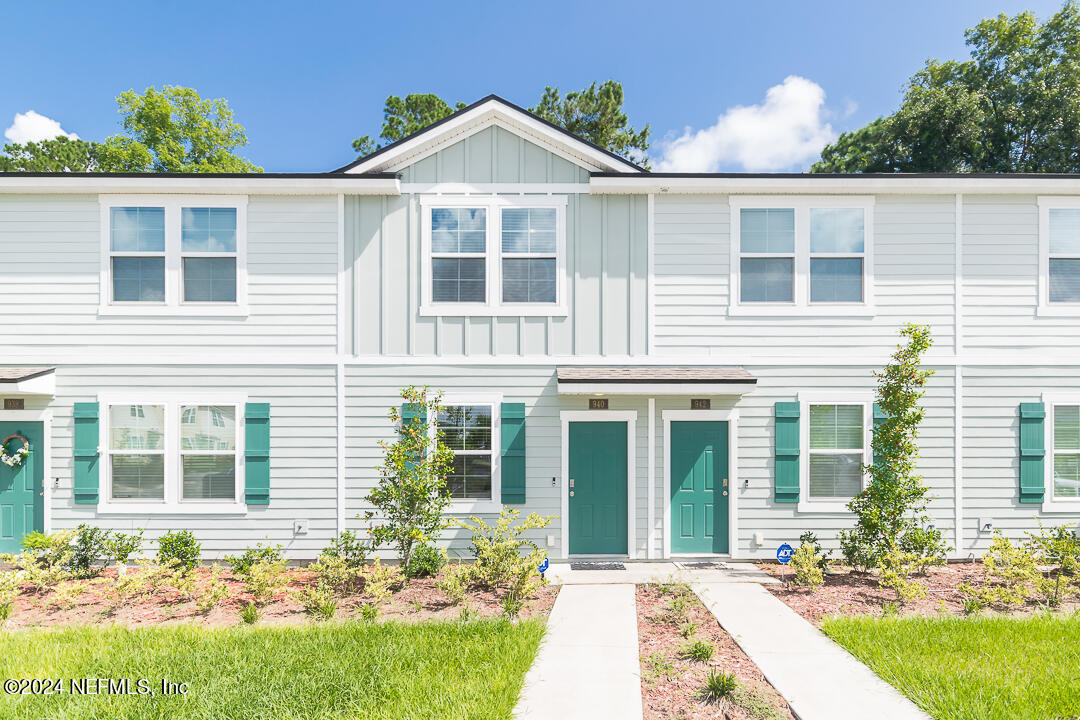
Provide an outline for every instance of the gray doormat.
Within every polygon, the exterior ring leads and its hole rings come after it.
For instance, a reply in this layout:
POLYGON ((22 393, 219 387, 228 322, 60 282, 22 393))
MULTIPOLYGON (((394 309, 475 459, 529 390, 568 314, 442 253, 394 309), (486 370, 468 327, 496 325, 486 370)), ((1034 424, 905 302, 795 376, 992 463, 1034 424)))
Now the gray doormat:
POLYGON ((720 561, 692 561, 690 562, 678 562, 674 563, 678 568, 688 570, 721 570, 728 569, 728 565, 720 561))
POLYGON ((571 570, 625 570, 625 564, 618 562, 570 562, 571 570))

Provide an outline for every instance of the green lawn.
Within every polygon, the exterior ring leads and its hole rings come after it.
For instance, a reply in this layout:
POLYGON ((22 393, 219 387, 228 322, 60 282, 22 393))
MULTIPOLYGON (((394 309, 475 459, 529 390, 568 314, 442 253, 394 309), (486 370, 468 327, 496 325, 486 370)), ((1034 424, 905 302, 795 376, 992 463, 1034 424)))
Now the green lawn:
POLYGON ((1080 615, 1023 617, 957 617, 847 617, 827 619, 822 626, 826 633, 938 720, 1048 720, 1080 716, 1080 615))
POLYGON ((369 720, 444 718, 482 719, 509 718, 527 670, 535 656, 544 628, 542 621, 475 620, 470 622, 358 623, 281 627, 235 627, 215 630, 189 626, 128 629, 117 627, 85 627, 0 634, 0 678, 63 678, 65 694, 45 697, 0 695, 0 718, 75 720, 166 719, 369 720), (148 679, 155 695, 71 695, 69 678, 130 678, 133 694, 139 678, 148 679), (190 684, 186 695, 160 695, 161 679, 190 684))

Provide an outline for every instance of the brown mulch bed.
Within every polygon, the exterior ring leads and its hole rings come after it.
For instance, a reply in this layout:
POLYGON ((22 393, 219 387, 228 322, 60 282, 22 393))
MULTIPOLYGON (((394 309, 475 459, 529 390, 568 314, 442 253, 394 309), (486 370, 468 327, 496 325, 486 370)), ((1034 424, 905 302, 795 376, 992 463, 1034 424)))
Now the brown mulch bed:
POLYGON ((670 592, 664 593, 661 585, 637 585, 636 593, 639 645, 642 679, 642 696, 645 720, 677 719, 752 720, 792 720, 793 716, 787 704, 696 596, 685 586, 667 586, 670 592), (710 661, 700 662, 681 658, 680 649, 689 641, 681 636, 679 624, 668 622, 671 603, 676 594, 686 598, 686 619, 697 624, 695 638, 711 642, 715 650, 710 661), (710 703, 700 698, 709 670, 731 672, 737 676, 739 685, 734 702, 710 703))
MULTIPOLYGON (((840 569, 825 577, 825 584, 813 591, 790 584, 763 586, 769 591, 810 622, 819 625, 825 616, 836 615, 882 614, 885 603, 896 603, 897 597, 893 589, 879 589, 876 575, 840 569)), ((962 614, 962 595, 956 587, 964 582, 977 586, 983 582, 984 574, 982 563, 962 562, 929 569, 925 575, 915 575, 911 578, 927 586, 927 597, 902 607, 899 613, 908 615, 962 614)), ((793 572, 789 567, 785 572, 778 563, 758 563, 757 567, 775 577, 791 580, 793 572)), ((1067 602, 1062 609, 1069 612, 1079 606, 1067 602)), ((1029 607, 1010 611, 1014 613, 1032 612, 1033 608, 1029 607)))
MULTIPOLYGON (((41 593, 24 591, 16 600, 10 618, 2 624, 5 630, 101 623, 113 623, 129 627, 191 623, 209 627, 241 624, 240 611, 252 598, 244 592, 243 582, 224 572, 220 579, 229 586, 230 596, 205 614, 199 612, 195 600, 186 600, 172 587, 164 587, 150 597, 131 600, 115 607, 108 596, 109 587, 116 579, 116 570, 110 568, 93 580, 77 581, 84 589, 70 608, 58 607, 56 588, 41 593)), ((463 606, 449 604, 442 592, 436 588, 434 577, 411 580, 407 585, 395 587, 392 596, 380 609, 379 619, 410 621, 460 618, 463 606)), ((289 584, 261 609, 259 625, 290 625, 314 621, 286 590, 298 590, 315 584, 315 573, 303 570, 289 570, 289 584)), ((477 590, 469 590, 464 603, 477 616, 490 617, 502 614, 502 593, 477 590)), ((548 615, 558 591, 556 587, 544 586, 526 606, 520 617, 543 617, 548 615)), ((368 600, 361 594, 349 594, 339 598, 335 620, 360 619, 360 609, 368 600)), ((195 571, 198 585, 202 586, 209 580, 210 570, 198 567, 195 571)))

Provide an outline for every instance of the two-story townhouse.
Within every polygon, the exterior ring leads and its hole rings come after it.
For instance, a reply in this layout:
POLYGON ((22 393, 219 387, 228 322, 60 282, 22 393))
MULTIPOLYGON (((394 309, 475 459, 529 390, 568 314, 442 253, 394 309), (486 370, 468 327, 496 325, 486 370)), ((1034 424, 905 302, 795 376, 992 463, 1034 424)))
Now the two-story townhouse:
MULTIPOLYGON (((265 540, 284 545, 292 559, 312 558, 338 531, 366 529, 364 496, 377 480, 380 441, 396 433, 386 415, 404 385, 426 385, 445 392, 446 412, 434 419, 457 455, 449 484, 452 513, 491 515, 504 505, 557 517, 537 538, 558 558, 600 556, 652 559, 683 556, 765 557, 810 529, 829 545, 852 520, 844 505, 862 486, 875 414, 872 371, 886 362, 906 321, 929 324, 934 336, 919 467, 933 490, 932 517, 959 558, 982 552, 996 528, 1017 536, 1036 523, 1080 519, 1080 244, 1080 180, 1065 176, 697 175, 648 173, 493 96, 345 168, 322 174, 200 175, 0 175, 0 305, 7 326, 0 355, 0 436, 9 455, 28 442, 32 454, 14 467, 0 466, 0 550, 14 549, 25 532, 86 524, 158 534, 177 527, 193 529, 211 558, 265 540)), ((449 530, 450 547, 465 553, 463 538, 449 530)))

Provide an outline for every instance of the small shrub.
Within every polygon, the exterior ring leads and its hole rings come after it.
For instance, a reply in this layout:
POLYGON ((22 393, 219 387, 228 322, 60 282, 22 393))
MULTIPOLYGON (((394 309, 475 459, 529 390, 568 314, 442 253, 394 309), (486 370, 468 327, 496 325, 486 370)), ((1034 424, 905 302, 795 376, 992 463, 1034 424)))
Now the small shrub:
POLYGON ((412 579, 436 576, 447 562, 446 551, 429 544, 415 547, 410 557, 408 565, 403 568, 405 576, 412 579))
POLYGON ((79 525, 72 541, 72 549, 68 559, 68 569, 72 577, 84 579, 94 577, 100 572, 101 568, 94 565, 101 558, 106 558, 108 554, 107 547, 109 532, 101 528, 95 527, 84 523, 79 525))
POLYGON ((244 576, 244 583, 245 591, 251 595, 255 604, 262 606, 272 601, 276 593, 287 583, 288 579, 285 573, 287 562, 283 559, 275 561, 263 560, 255 563, 249 567, 247 572, 244 576))
POLYGON ((712 658, 714 651, 714 647, 711 642, 701 639, 689 642, 680 649, 680 654, 683 658, 699 662, 706 662, 712 658))
POLYGON ((241 609, 241 619, 244 624, 254 625, 260 618, 261 613, 259 608, 254 602, 250 602, 243 605, 241 609))
POLYGON ((660 652, 653 652, 644 658, 642 663, 644 668, 643 676, 646 681, 650 683, 658 679, 665 679, 675 676, 675 668, 673 663, 669 660, 660 652))
POLYGON ((926 585, 910 579, 911 574, 919 566, 920 560, 919 556, 893 548, 881 558, 879 571, 878 582, 880 589, 891 588, 897 593, 898 599, 901 603, 906 605, 917 600, 925 598, 927 594, 926 585))
POLYGON ((824 576, 821 564, 822 558, 818 553, 816 544, 803 542, 793 554, 790 563, 794 570, 794 584, 809 588, 812 591, 824 584, 824 576))
POLYGON ((319 581, 315 586, 300 590, 297 595, 299 601, 309 615, 325 619, 332 619, 336 611, 338 604, 332 588, 323 581, 319 581))
POLYGON ((739 685, 736 676, 732 673, 714 670, 711 670, 706 678, 703 693, 705 699, 710 702, 718 703, 729 698, 739 685))
POLYGON ((378 605, 374 603, 367 603, 360 607, 361 618, 367 621, 372 621, 376 620, 380 612, 380 609, 378 605))
POLYGON ((683 638, 688 639, 692 638, 695 635, 698 628, 698 623, 688 620, 681 625, 679 629, 679 633, 683 638))
POLYGON ((363 577, 363 565, 352 565, 341 556, 322 554, 318 560, 307 568, 316 574, 319 580, 338 593, 345 594, 360 588, 363 577))
POLYGON ((442 575, 436 582, 436 587, 444 594, 451 605, 458 605, 464 601, 471 574, 470 566, 460 563, 456 564, 448 564, 444 569, 442 575))
POLYGON ((141 549, 144 532, 140 529, 130 534, 114 531, 105 542, 107 556, 111 562, 120 565, 126 565, 129 561, 130 557, 141 549))
POLYGON ((831 551, 824 551, 816 535, 813 531, 807 530, 800 535, 800 545, 809 545, 813 547, 815 552, 818 556, 818 564, 823 574, 827 573, 830 560, 831 551))
POLYGON ((356 536, 354 532, 346 530, 341 533, 333 540, 329 546, 323 549, 320 555, 320 560, 327 558, 333 558, 341 561, 350 568, 358 568, 364 566, 370 548, 366 543, 356 536))
POLYGON ((547 528, 554 517, 545 517, 532 513, 519 523, 520 510, 508 510, 505 506, 493 527, 474 515, 470 519, 471 523, 458 520, 458 525, 472 533, 471 548, 475 558, 472 568, 472 583, 491 590, 510 584, 514 580, 532 573, 539 575, 538 566, 548 554, 532 541, 521 537, 527 530, 547 528), (523 556, 522 550, 531 550, 523 556))
POLYGON ((381 605, 390 597, 393 584, 398 581, 396 571, 391 567, 383 566, 379 558, 376 558, 375 563, 366 570, 364 576, 364 595, 369 601, 361 608, 362 618, 372 620, 381 612, 381 605))
POLYGON ((189 601, 198 597, 198 585, 195 573, 174 572, 169 584, 176 590, 182 601, 189 601))
POLYGON ((201 545, 190 530, 175 530, 166 533, 159 538, 158 562, 162 565, 170 565, 185 573, 190 572, 198 563, 201 553, 201 545))
POLYGON ((276 563, 283 560, 283 549, 281 545, 272 546, 268 544, 264 546, 259 542, 253 547, 247 548, 244 553, 239 556, 225 556, 224 560, 230 567, 233 574, 239 577, 247 574, 253 565, 263 562, 276 563))
POLYGON ((56 586, 52 594, 48 599, 47 604, 60 610, 68 610, 74 607, 77 603, 78 598, 85 592, 85 586, 81 583, 77 581, 75 582, 61 583, 56 586))
POLYGON ((5 600, 0 602, 0 628, 10 617, 14 607, 14 600, 5 600))
MULTIPOLYGON (((975 595, 962 598, 961 608, 964 615, 977 615, 984 609, 984 603, 982 599, 975 595)), ((961 585, 961 592, 964 592, 964 588, 972 587, 968 585, 961 585)))
POLYGON ((220 566, 216 564, 211 568, 211 576, 209 582, 200 589, 196 601, 196 605, 199 612, 203 614, 207 614, 218 604, 229 596, 229 588, 220 578, 222 570, 220 566))

